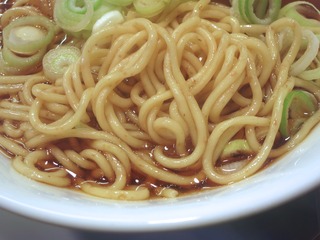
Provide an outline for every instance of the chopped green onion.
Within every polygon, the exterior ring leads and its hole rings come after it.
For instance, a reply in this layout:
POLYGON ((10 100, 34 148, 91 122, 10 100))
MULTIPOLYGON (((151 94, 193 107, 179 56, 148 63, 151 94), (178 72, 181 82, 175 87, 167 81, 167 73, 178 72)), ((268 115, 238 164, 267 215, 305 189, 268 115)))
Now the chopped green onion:
POLYGON ((55 27, 53 23, 47 18, 42 16, 25 16, 12 21, 3 29, 3 45, 12 51, 19 54, 30 55, 38 51, 39 49, 46 48, 47 46, 52 40, 55 34, 55 27))
MULTIPOLYGON (((90 22, 85 29, 85 30, 90 31, 92 31, 93 27, 99 19, 101 24, 103 17, 104 16, 110 12, 117 11, 119 11, 122 17, 121 9, 120 7, 113 5, 107 4, 109 3, 105 3, 101 5, 99 9, 95 10, 90 22)), ((112 23, 109 24, 112 25, 112 23)), ((114 20, 116 20, 115 18, 114 20)))
POLYGON ((97 20, 93 26, 92 31, 92 33, 95 33, 101 30, 106 27, 121 23, 125 20, 121 12, 117 10, 113 10, 106 13, 100 18, 97 20))
POLYGON ((254 3, 255 13, 257 17, 262 18, 264 17, 268 7, 268 0, 261 0, 259 1, 255 1, 254 3))
POLYGON ((250 147, 246 139, 235 139, 235 140, 231 140, 224 148, 220 156, 220 158, 216 165, 216 166, 220 168, 221 171, 227 174, 230 173, 238 171, 244 167, 248 162, 251 157, 254 153, 252 149, 250 147))
POLYGON ((72 0, 56 0, 54 8, 54 19, 57 24, 63 29, 73 32, 78 32, 86 28, 90 22, 93 15, 94 9, 93 1, 89 0, 76 1, 72 0))
POLYGON ((20 75, 21 71, 18 67, 14 66, 10 66, 3 58, 3 55, 1 50, 0 53, 0 74, 9 75, 20 75))
POLYGON ((314 96, 306 91, 300 90, 292 90, 286 97, 284 101, 283 107, 283 111, 280 126, 280 132, 283 137, 287 138, 297 133, 301 126, 317 109, 317 104, 314 96))
POLYGON ((35 51, 38 50, 38 46, 35 45, 31 43, 33 43, 39 40, 41 40, 45 37, 45 33, 40 29, 36 27, 30 26, 20 26, 22 27, 17 27, 12 29, 10 32, 7 44, 8 47, 13 51, 17 53, 26 54, 31 54, 35 51), (30 44, 32 44, 35 49, 32 48, 27 50, 30 50, 26 52, 24 48, 22 51, 19 51, 19 47, 22 45, 26 45, 30 47, 30 44), (8 46, 8 45, 12 45, 12 47, 8 46))
POLYGON ((63 76, 69 66, 76 62, 80 57, 81 55, 81 51, 77 47, 71 46, 61 46, 51 50, 45 54, 42 61, 44 74, 47 78, 51 80, 55 80, 63 76))
POLYGON ((298 22, 301 26, 315 27, 319 27, 320 26, 320 22, 314 19, 307 18, 307 17, 301 14, 301 10, 303 9, 304 5, 307 6, 312 7, 310 8, 316 12, 314 13, 320 14, 320 12, 312 3, 305 1, 296 1, 290 3, 283 7, 280 11, 279 16, 284 17, 288 17, 293 19, 298 22))
POLYGON ((271 0, 267 1, 265 0, 261 1, 249 0, 233 0, 232 3, 233 14, 237 17, 243 22, 249 24, 261 24, 265 25, 270 23, 277 19, 281 6, 281 0, 271 0))
POLYGON ((25 56, 17 55, 6 47, 5 45, 2 50, 3 59, 4 59, 6 63, 10 66, 14 66, 20 68, 24 68, 32 66, 40 62, 43 56, 46 51, 46 48, 41 49, 36 53, 30 56, 25 56))
MULTIPOLYGON (((69 11, 70 10, 77 13, 83 14, 87 11, 86 4, 84 1, 85 0, 68 0, 70 1, 66 1, 69 11)), ((92 6, 93 4, 93 9, 95 10, 99 8, 100 8, 101 4, 102 4, 102 0, 91 0, 92 6)))
POLYGON ((1 53, 1 59, 0 63, 2 64, 1 68, 1 72, 4 73, 15 74, 19 75, 21 73, 28 72, 32 72, 35 68, 39 66, 44 55, 46 51, 46 48, 43 48, 34 54, 30 56, 26 56, 18 55, 13 52, 5 46, 3 46, 1 53))
POLYGON ((248 143, 245 139, 236 139, 229 142, 228 143, 223 150, 220 156, 221 159, 226 159, 235 157, 241 154, 248 154, 248 155, 252 153, 252 149, 250 147, 248 143))
POLYGON ((97 20, 99 19, 107 13, 114 10, 120 10, 120 7, 115 5, 109 4, 108 2, 100 0, 56 0, 54 11, 54 18, 58 25, 68 33, 80 38, 81 37, 87 38, 86 37, 90 36, 93 27, 97 20))
POLYGON ((159 14, 170 4, 171 0, 134 0, 133 3, 134 7, 138 14, 139 14, 144 17, 150 17, 155 16, 159 14))
POLYGON ((106 0, 104 1, 110 4, 112 4, 118 6, 128 6, 133 3, 133 0, 106 0))
POLYGON ((24 16, 16 19, 9 23, 3 30, 3 45, 1 53, 1 73, 18 74, 32 71, 39 66, 48 46, 52 41, 56 31, 56 27, 48 18, 39 15, 35 16, 24 16))

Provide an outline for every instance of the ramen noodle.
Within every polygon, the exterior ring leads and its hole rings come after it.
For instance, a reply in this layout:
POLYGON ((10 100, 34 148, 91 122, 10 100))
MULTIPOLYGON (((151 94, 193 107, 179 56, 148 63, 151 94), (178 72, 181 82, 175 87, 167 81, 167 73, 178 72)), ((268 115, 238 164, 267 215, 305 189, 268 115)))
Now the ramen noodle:
POLYGON ((0 55, 0 143, 3 154, 12 159, 12 167, 23 175, 34 180, 58 187, 71 187, 87 194, 109 199, 140 200, 156 197, 172 198, 186 193, 230 184, 243 180, 263 169, 274 160, 282 156, 303 141, 320 120, 319 103, 320 99, 319 48, 320 31, 319 12, 312 4, 304 2, 281 5, 281 1, 264 1, 264 8, 243 5, 243 1, 215 3, 206 0, 196 1, 158 1, 146 10, 139 1, 119 1, 117 6, 113 5, 115 1, 44 1, 20 0, 1 14, 2 44, 0 55))

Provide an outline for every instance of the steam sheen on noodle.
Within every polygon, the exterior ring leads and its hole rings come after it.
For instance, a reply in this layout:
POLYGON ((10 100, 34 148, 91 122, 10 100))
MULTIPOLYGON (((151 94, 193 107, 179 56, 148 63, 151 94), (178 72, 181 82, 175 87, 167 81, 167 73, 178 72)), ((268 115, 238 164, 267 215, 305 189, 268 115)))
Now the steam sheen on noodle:
POLYGON ((264 168, 274 159, 281 157, 306 138, 308 134, 320 120, 318 105, 320 98, 319 76, 313 77, 319 66, 319 43, 320 25, 304 26, 296 20, 285 16, 264 25, 243 23, 229 6, 207 1, 183 1, 172 9, 150 17, 142 17, 129 7, 121 21, 88 34, 87 30, 76 35, 58 25, 53 11, 58 1, 46 1, 42 9, 32 1, 22 0, 16 2, 13 7, 3 13, 1 20, 3 35, 2 49, 0 57, 0 122, 0 143, 3 153, 12 159, 12 165, 20 173, 34 180, 59 187, 72 187, 91 195, 109 199, 142 200, 157 196, 169 198, 193 191, 234 183, 250 176, 264 168), (44 40, 26 50, 9 45, 9 41, 19 41, 17 32, 6 30, 15 22, 15 31, 19 31, 19 17, 36 16, 33 31, 44 40), (52 69, 59 55, 66 55, 56 69, 52 69), (10 60, 20 62, 10 66, 10 60), (68 52, 54 52, 66 48, 68 52), (297 111, 303 107, 302 115, 297 111))

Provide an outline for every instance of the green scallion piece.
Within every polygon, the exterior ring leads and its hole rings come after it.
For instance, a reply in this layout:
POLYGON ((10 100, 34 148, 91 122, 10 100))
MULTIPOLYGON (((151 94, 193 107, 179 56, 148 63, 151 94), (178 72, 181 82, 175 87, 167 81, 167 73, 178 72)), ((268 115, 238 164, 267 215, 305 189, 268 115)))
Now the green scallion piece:
POLYGON ((220 156, 221 159, 225 159, 234 157, 240 154, 245 154, 249 155, 253 152, 248 143, 247 140, 243 139, 236 139, 229 142, 228 143, 223 150, 220 156))
POLYGON ((54 81, 55 80, 62 77, 70 65, 74 64, 80 57, 81 56, 81 52, 79 48, 72 46, 61 46, 54 49, 52 49, 44 55, 42 62, 44 74, 47 78, 54 81))
POLYGON ((284 101, 283 108, 282 116, 280 126, 280 131, 281 135, 285 138, 292 136, 299 131, 302 125, 310 116, 314 114, 318 107, 315 98, 311 93, 301 90, 292 90, 286 97, 284 101))
POLYGON ((137 13, 144 17, 151 17, 159 14, 170 4, 171 0, 134 0, 133 3, 135 9, 137 13))
POLYGON ((275 20, 277 19, 281 6, 281 0, 264 0, 260 1, 252 0, 233 0, 232 3, 232 7, 234 14, 236 17, 240 18, 241 22, 245 23, 246 24, 260 24, 265 25, 269 24, 275 20))
POLYGON ((51 42, 54 37, 55 33, 55 25, 47 18, 43 16, 25 16, 12 21, 3 29, 3 45, 12 51, 18 54, 31 55, 36 52, 43 48, 46 48, 51 42))
POLYGON ((122 6, 120 7, 127 6, 128 6, 133 3, 133 0, 103 0, 106 2, 110 4, 112 4, 116 6, 122 6))
POLYGON ((317 20, 310 18, 307 17, 302 14, 303 11, 306 10, 306 7, 310 8, 310 11, 314 11, 314 13, 319 15, 320 11, 311 3, 306 1, 296 1, 290 3, 285 6, 280 10, 279 15, 281 17, 286 17, 291 18, 298 22, 301 26, 312 27, 320 27, 320 22, 317 20))

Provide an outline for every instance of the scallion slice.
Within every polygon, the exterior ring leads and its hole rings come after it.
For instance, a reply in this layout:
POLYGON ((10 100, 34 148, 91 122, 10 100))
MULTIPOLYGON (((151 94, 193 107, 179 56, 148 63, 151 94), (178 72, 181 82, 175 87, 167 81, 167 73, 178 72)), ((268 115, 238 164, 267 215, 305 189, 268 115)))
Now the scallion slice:
POLYGON ((100 7, 99 9, 95 10, 92 17, 90 22, 85 29, 86 30, 91 32, 93 28, 93 27, 96 23, 96 22, 100 20, 101 23, 103 16, 104 16, 110 12, 117 11, 122 15, 120 12, 121 10, 121 8, 117 6, 106 3, 103 3, 100 7))
POLYGON ((90 0, 82 0, 78 1, 70 0, 56 0, 54 8, 54 19, 57 24, 63 29, 73 32, 78 32, 86 28, 90 22, 94 12, 94 2, 90 0))
POLYGON ((3 55, 1 50, 0 53, 0 74, 9 75, 20 75, 21 70, 17 67, 15 66, 11 66, 3 59, 3 55))
POLYGON ((282 116, 280 126, 280 132, 283 137, 287 138, 295 134, 300 128, 303 123, 316 111, 318 107, 315 98, 312 94, 302 90, 292 90, 286 97, 284 101, 283 108, 282 116))
POLYGON ((55 34, 55 26, 48 18, 41 16, 26 16, 14 20, 3 29, 3 43, 7 48, 16 53, 26 55, 31 55, 39 50, 39 49, 44 48, 51 42, 55 34))
POLYGON ((55 80, 63 76, 69 66, 74 63, 79 59, 81 55, 81 51, 77 47, 71 46, 60 46, 47 52, 43 58, 42 62, 43 68, 44 73, 47 78, 51 80, 55 80))
POLYGON ((18 55, 13 52, 5 46, 2 49, 2 58, 4 71, 11 72, 15 72, 15 74, 19 74, 21 72, 28 71, 28 69, 31 71, 41 63, 42 58, 46 52, 46 48, 43 48, 34 54, 30 56, 24 56, 18 55), (10 69, 13 70, 14 68, 14 71, 9 71, 10 69))
POLYGON ((311 3, 306 1, 296 1, 290 3, 283 7, 280 11, 279 16, 284 17, 288 17, 293 19, 298 22, 301 26, 314 27, 318 27, 320 26, 320 22, 314 19, 310 18, 308 18, 301 13, 303 8, 308 7, 310 7, 315 13, 319 15, 320 11, 311 3))
POLYGON ((265 25, 270 23, 277 19, 281 6, 281 0, 268 0, 270 1, 265 0, 261 1, 251 0, 233 0, 232 3, 232 8, 235 16, 239 17, 242 22, 249 24, 261 24, 265 25))
POLYGON ((91 35, 94 24, 103 16, 109 12, 115 10, 119 10, 122 8, 120 6, 111 4, 106 1, 100 0, 56 0, 54 11, 54 19, 60 27, 66 31, 67 33, 79 38, 86 38, 91 35))
POLYGON ((246 155, 248 155, 252 153, 252 150, 249 145, 246 139, 236 139, 229 142, 228 143, 223 150, 220 156, 221 159, 225 159, 234 157, 238 155, 248 154, 246 155))
POLYGON ((106 2, 110 4, 112 4, 118 6, 128 6, 133 3, 133 0, 103 0, 106 2))
POLYGON ((172 0, 134 0, 133 3, 134 7, 138 14, 139 14, 144 17, 151 17, 160 14, 168 5, 171 1, 172 0))
POLYGON ((124 17, 121 12, 117 10, 113 10, 106 13, 100 18, 96 21, 92 28, 92 33, 95 33, 109 26, 114 26, 112 25, 118 24, 124 22, 124 17))

